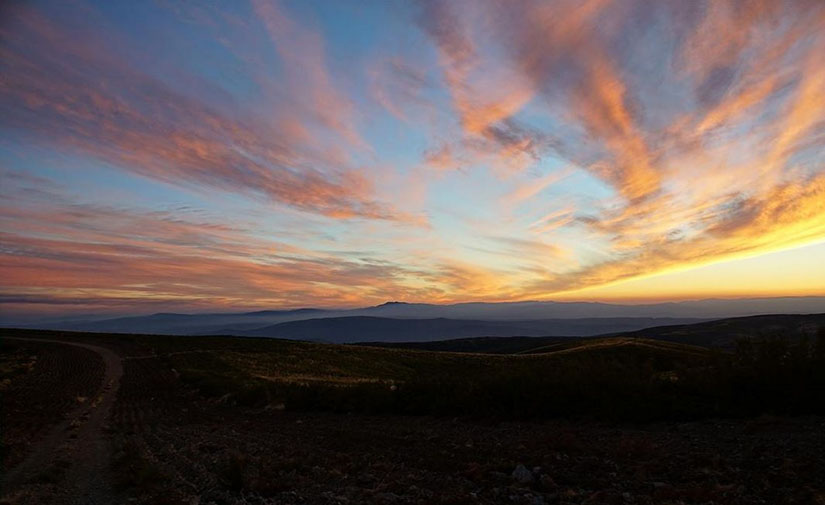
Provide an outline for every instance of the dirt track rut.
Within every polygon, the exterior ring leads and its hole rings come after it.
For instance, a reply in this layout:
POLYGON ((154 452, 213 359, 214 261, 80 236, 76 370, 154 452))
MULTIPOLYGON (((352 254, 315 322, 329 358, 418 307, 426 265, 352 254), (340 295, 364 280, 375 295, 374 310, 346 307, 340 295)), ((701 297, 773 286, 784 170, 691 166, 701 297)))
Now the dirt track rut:
POLYGON ((61 488, 69 490, 69 496, 54 497, 57 502, 73 504, 112 504, 114 499, 107 477, 110 458, 110 449, 105 433, 106 424, 114 402, 123 372, 121 357, 110 349, 90 344, 70 341, 5 337, 9 339, 54 344, 78 346, 97 353, 102 357, 105 367, 104 379, 96 396, 70 413, 65 420, 52 428, 45 437, 33 446, 29 455, 21 464, 9 471, 3 480, 3 495, 8 497, 25 493, 27 487, 33 485, 33 480, 46 469, 58 467, 65 469, 63 476, 65 483, 61 488))

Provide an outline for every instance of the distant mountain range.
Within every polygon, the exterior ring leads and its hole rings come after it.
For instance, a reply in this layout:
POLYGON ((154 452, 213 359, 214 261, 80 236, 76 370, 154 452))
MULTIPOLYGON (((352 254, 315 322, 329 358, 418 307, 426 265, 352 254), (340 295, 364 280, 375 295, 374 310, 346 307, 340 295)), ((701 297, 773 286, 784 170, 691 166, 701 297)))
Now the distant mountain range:
POLYGON ((619 304, 596 302, 554 302, 534 301, 491 303, 477 302, 443 305, 390 302, 375 307, 356 309, 347 315, 368 315, 399 318, 440 318, 486 320, 511 320, 640 317, 655 318, 660 317, 713 319, 764 314, 797 314, 825 312, 825 296, 819 297, 794 297, 739 299, 716 299, 648 304, 619 304))
POLYGON ((722 299, 633 305, 590 302, 551 302, 465 303, 446 305, 394 302, 363 308, 336 310, 309 308, 232 313, 193 314, 163 313, 132 317, 47 320, 23 324, 3 313, 0 325, 35 328, 98 332, 138 333, 188 335, 229 335, 275 337, 345 343, 375 340, 392 342, 441 340, 455 338, 494 336, 584 336, 635 331, 657 326, 687 324, 716 319, 764 314, 792 314, 825 313, 825 297, 786 297, 788 298, 722 299))

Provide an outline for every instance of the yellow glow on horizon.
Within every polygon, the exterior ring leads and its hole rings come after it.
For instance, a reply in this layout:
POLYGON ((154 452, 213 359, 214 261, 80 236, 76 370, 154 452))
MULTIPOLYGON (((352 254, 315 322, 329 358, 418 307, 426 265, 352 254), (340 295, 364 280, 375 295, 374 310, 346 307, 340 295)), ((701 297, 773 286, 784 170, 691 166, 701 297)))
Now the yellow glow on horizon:
POLYGON ((683 268, 595 287, 552 295, 547 298, 561 300, 610 300, 614 301, 651 300, 683 300, 687 299, 792 296, 825 296, 825 241, 804 246, 757 255, 750 255, 690 268, 683 268))

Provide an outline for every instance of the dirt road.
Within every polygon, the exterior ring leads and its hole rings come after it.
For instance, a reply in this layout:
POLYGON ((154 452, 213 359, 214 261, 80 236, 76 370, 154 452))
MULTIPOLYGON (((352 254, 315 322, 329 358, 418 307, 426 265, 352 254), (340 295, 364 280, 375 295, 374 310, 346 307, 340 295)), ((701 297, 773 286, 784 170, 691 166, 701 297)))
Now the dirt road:
MULTIPOLYGON (((119 385, 123 370, 121 357, 110 349, 85 343, 55 340, 4 337, 10 340, 21 340, 34 342, 76 346, 98 353, 102 358, 105 365, 104 377, 97 395, 69 414, 65 420, 51 429, 47 436, 34 445, 29 455, 21 464, 9 471, 3 480, 3 498, 10 502, 25 502, 33 487, 43 487, 43 474, 52 475, 63 483, 55 488, 62 490, 59 496, 53 496, 55 503, 82 504, 102 504, 113 503, 113 496, 106 477, 110 458, 110 450, 105 434, 106 425, 119 385)), ((38 489, 37 494, 42 495, 44 489, 38 489)))

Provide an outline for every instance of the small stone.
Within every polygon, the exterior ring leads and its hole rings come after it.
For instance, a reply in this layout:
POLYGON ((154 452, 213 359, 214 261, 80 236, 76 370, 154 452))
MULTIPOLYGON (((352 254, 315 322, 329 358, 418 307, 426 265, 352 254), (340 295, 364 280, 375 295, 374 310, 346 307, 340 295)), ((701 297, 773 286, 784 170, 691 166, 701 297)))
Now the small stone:
POLYGON ((523 484, 531 483, 534 479, 533 474, 522 464, 518 464, 512 473, 512 478, 516 481, 523 484))
POLYGON ((384 503, 393 503, 398 502, 399 496, 394 493, 390 492, 384 492, 376 494, 376 498, 380 501, 384 503))
POLYGON ((365 485, 373 483, 376 479, 375 475, 368 473, 358 475, 357 480, 359 484, 365 485))
POLYGON ((543 488, 547 490, 554 490, 558 488, 558 486, 554 480, 548 474, 543 474, 540 478, 540 482, 543 488))

